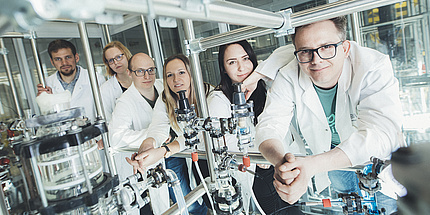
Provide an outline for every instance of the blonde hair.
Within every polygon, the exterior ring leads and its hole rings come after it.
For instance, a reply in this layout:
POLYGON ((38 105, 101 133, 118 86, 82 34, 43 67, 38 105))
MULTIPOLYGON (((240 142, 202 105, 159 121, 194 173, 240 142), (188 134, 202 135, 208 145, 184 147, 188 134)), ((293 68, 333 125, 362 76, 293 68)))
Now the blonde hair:
POLYGON ((108 62, 107 63, 106 55, 105 55, 107 50, 114 47, 118 48, 121 52, 123 52, 128 62, 132 55, 128 48, 124 46, 121 42, 117 41, 113 41, 109 43, 103 48, 103 61, 106 67, 107 74, 109 74, 109 76, 113 76, 117 73, 111 69, 108 62))
MULTIPOLYGON (((177 130, 180 128, 177 121, 175 112, 175 108, 177 108, 177 104, 179 99, 178 95, 170 89, 168 85, 167 80, 166 68, 167 64, 173 60, 177 59, 181 60, 184 64, 190 78, 190 91, 188 101, 189 99, 190 104, 196 106, 197 102, 196 100, 195 91, 193 83, 193 79, 190 72, 190 64, 188 59, 185 55, 181 54, 177 54, 171 56, 165 60, 163 70, 163 82, 164 90, 162 94, 162 99, 166 106, 167 111, 171 127, 177 130)), ((209 93, 210 85, 205 82, 205 87, 206 95, 209 93)), ((196 108, 197 115, 199 115, 197 110, 196 108)))

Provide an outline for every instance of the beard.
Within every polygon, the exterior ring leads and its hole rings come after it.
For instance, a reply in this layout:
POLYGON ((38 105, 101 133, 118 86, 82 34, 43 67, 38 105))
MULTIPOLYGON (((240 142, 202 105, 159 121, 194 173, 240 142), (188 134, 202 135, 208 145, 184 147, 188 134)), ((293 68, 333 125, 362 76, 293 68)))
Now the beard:
POLYGON ((74 75, 75 70, 76 72, 76 67, 77 66, 73 67, 71 65, 68 65, 68 67, 70 66, 70 68, 72 69, 62 69, 61 66, 59 72, 64 76, 70 76, 74 75))

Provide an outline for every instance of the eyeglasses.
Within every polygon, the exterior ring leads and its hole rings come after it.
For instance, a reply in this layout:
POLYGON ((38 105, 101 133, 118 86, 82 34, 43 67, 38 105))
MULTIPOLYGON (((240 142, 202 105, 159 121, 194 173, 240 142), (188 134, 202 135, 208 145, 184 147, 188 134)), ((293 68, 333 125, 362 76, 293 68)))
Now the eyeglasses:
POLYGON ((135 73, 137 77, 141 77, 145 76, 145 72, 146 73, 149 75, 154 75, 156 72, 156 67, 151 67, 147 69, 138 69, 133 71, 131 71, 135 73))
POLYGON ((345 41, 340 41, 339 43, 333 44, 329 44, 319 47, 315 49, 310 49, 295 51, 294 54, 299 62, 302 63, 308 63, 312 61, 314 57, 314 52, 316 52, 321 59, 326 60, 331 59, 335 57, 337 52, 337 47, 343 43, 345 41))
POLYGON ((119 55, 118 55, 113 58, 107 60, 106 62, 111 65, 112 63, 113 65, 116 59, 117 62, 121 61, 124 55, 125 54, 121 54, 119 55))

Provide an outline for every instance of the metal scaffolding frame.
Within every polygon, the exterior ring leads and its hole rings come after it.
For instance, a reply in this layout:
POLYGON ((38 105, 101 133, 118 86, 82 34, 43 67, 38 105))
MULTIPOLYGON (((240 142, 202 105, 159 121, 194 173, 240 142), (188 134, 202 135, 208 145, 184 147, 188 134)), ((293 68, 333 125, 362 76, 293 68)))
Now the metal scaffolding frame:
MULTIPOLYGON (((266 35, 281 30, 286 27, 296 27, 308 24, 314 22, 369 9, 399 2, 401 0, 343 0, 302 11, 292 14, 287 18, 281 13, 276 13, 234 3, 223 1, 214 1, 207 4, 202 4, 200 8, 188 8, 183 5, 181 0, 153 0, 151 5, 140 2, 132 2, 116 0, 109 0, 105 2, 105 11, 110 12, 134 13, 140 15, 155 15, 172 17, 184 19, 183 23, 187 42, 190 45, 188 51, 191 64, 191 72, 194 82, 198 104, 197 105, 201 117, 209 117, 199 58, 198 54, 203 51, 209 48, 253 37, 266 35), (242 25, 249 25, 249 26, 205 38, 196 39, 191 20, 208 21, 242 25)), ((84 21, 79 21, 78 24, 83 47, 87 61, 87 68, 89 73, 92 90, 96 106, 98 119, 105 119, 105 117, 96 75, 94 68, 86 29, 84 21)), ((212 143, 209 136, 205 134, 205 143, 211 181, 215 181, 214 164, 214 156, 211 151, 212 143)), ((110 171, 114 175, 116 175, 116 171, 108 144, 107 133, 103 138, 110 171)), ((4 45, 0 37, 0 47, 4 45)), ((203 194, 200 190, 198 196, 203 194)), ((18 102, 16 107, 19 108, 18 102)), ((195 201, 196 197, 191 200, 195 201)))

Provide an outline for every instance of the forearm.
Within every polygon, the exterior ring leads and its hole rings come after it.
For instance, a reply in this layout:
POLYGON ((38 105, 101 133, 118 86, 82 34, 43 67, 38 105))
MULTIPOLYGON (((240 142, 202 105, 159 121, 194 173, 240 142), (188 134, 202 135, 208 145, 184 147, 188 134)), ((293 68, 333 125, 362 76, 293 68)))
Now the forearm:
POLYGON ((140 146, 139 149, 138 153, 140 154, 141 153, 150 149, 153 149, 155 144, 155 139, 151 137, 150 137, 146 139, 145 139, 140 146))
POLYGON ((315 155, 309 156, 308 156, 310 164, 311 165, 307 165, 312 168, 312 175, 323 172, 327 172, 332 170, 336 170, 352 166, 351 162, 347 156, 342 150, 338 148, 335 148, 327 152, 315 155))
POLYGON ((275 165, 282 161, 285 153, 281 141, 280 141, 276 139, 269 139, 262 142, 259 147, 259 150, 266 159, 267 160, 271 163, 275 165))

